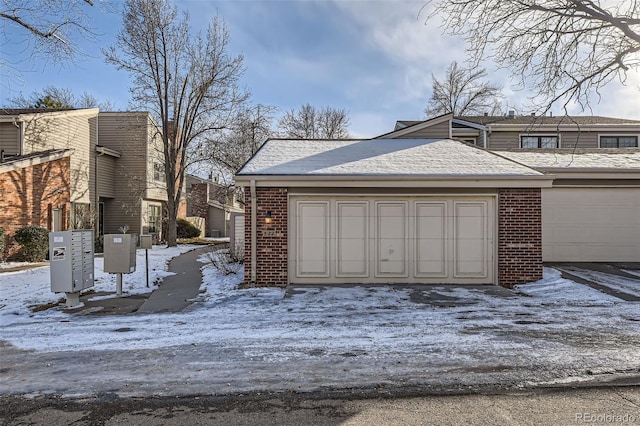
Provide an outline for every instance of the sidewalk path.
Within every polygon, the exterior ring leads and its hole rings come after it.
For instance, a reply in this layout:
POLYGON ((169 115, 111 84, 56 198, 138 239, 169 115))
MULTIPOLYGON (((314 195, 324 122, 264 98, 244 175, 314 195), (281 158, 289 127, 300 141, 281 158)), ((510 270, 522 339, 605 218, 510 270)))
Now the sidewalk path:
POLYGON ((194 249, 175 258, 170 261, 168 270, 176 274, 164 278, 162 283, 136 311, 140 313, 179 312, 191 304, 194 298, 198 295, 202 281, 202 274, 200 268, 202 265, 197 260, 202 254, 213 251, 216 246, 210 245, 202 248, 194 249))

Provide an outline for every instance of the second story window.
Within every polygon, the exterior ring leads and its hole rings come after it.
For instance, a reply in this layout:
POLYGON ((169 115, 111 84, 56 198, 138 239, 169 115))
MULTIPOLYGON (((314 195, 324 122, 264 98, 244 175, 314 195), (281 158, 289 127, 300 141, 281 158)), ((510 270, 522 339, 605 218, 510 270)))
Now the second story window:
POLYGON ((638 136, 600 136, 600 148, 623 148, 638 147, 638 136))
POLYGON ((526 148, 549 149, 558 148, 558 136, 521 136, 521 148, 526 148))
POLYGON ((164 167, 164 165, 160 163, 156 162, 154 162, 154 171, 153 175, 154 181, 159 182, 166 182, 166 177, 164 167))

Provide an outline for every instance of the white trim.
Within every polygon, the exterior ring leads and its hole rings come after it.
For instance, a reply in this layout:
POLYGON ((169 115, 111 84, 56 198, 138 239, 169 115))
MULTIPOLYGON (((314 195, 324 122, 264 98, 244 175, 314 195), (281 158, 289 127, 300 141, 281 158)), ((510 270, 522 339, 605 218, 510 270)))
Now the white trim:
POLYGON ((457 118, 452 118, 452 122, 476 129, 486 131, 486 126, 478 123, 471 122, 457 118))
POLYGON ((20 169, 58 160, 63 158, 70 157, 74 151, 73 149, 66 149, 42 155, 19 159, 13 159, 9 158, 5 160, 5 163, 0 163, 0 173, 5 173, 20 169))
POLYGON ((634 147, 606 147, 602 149, 615 149, 640 148, 640 133, 636 134, 630 134, 602 133, 598 133, 597 137, 598 139, 598 148, 602 148, 601 145, 601 137, 635 137, 636 139, 636 146, 634 147))
POLYGON ((512 131, 523 132, 529 130, 536 132, 577 132, 598 131, 607 132, 632 131, 636 131, 640 130, 640 124, 632 124, 628 123, 624 124, 575 124, 571 123, 559 124, 549 124, 541 125, 533 123, 525 124, 504 124, 493 123, 487 124, 487 128, 491 131, 501 132, 512 131))
POLYGON ((420 180, 413 176, 409 177, 398 177, 390 178, 386 177, 354 176, 349 177, 341 176, 293 176, 289 177, 283 176, 244 176, 240 179, 236 176, 236 186, 249 186, 250 181, 255 180, 255 185, 259 187, 286 187, 290 188, 301 187, 321 187, 386 188, 532 188, 551 187, 556 176, 541 174, 526 176, 519 175, 491 176, 465 176, 453 178, 451 176, 429 177, 420 180))

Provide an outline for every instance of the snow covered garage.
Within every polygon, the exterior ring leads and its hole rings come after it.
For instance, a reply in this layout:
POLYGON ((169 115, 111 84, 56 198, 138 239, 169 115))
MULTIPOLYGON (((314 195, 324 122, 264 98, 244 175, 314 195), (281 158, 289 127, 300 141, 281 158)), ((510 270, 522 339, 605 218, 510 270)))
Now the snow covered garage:
POLYGON ((553 187, 542 190, 543 216, 543 260, 549 262, 640 262, 640 150, 632 148, 618 149, 577 149, 498 152, 502 155, 555 176, 553 187))
POLYGON ((290 283, 308 284, 357 283, 412 283, 499 284, 505 286, 536 280, 542 277, 541 189, 551 187, 552 178, 536 170, 482 149, 452 140, 413 139, 329 140, 276 140, 268 140, 237 174, 235 184, 245 186, 245 283, 252 286, 284 286, 290 283))

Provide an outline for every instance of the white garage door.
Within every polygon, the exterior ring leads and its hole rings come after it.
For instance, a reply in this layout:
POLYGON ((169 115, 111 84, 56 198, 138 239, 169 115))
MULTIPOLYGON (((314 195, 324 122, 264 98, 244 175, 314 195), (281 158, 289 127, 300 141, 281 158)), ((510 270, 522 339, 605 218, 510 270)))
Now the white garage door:
POLYGON ((291 283, 494 283, 493 255, 495 222, 494 199, 490 197, 454 197, 443 199, 422 197, 397 199, 391 198, 367 198, 292 196, 290 200, 290 228, 289 275, 291 283))
POLYGON ((619 262, 640 261, 640 188, 550 188, 542 191, 543 218, 543 260, 561 262, 568 261, 581 261, 596 262, 600 261, 619 262))

